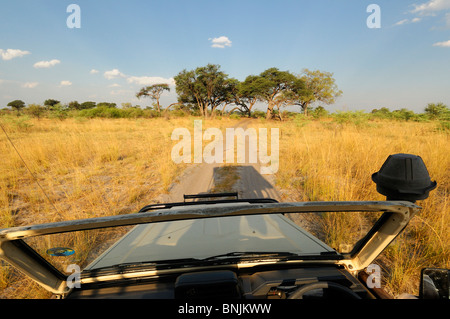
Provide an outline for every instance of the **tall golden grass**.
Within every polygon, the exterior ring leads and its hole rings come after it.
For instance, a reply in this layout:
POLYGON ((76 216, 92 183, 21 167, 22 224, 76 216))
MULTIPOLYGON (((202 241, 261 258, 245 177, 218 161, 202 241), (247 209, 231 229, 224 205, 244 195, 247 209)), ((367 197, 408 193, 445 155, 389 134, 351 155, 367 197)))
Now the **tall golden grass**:
MULTIPOLYGON (((449 134, 437 129, 436 123, 427 123, 386 121, 339 124, 330 120, 312 121, 299 120, 277 123, 262 121, 259 125, 279 127, 281 132, 280 145, 280 168, 277 174, 277 187, 284 189, 287 200, 304 201, 329 200, 333 201, 352 200, 386 200, 383 196, 377 193, 376 186, 371 179, 371 174, 378 171, 389 155, 397 153, 409 153, 421 156, 425 163, 432 179, 437 181, 438 186, 430 195, 428 199, 416 202, 423 208, 420 214, 414 218, 406 230, 376 261, 384 270, 384 288, 394 296, 404 292, 418 295, 419 274, 422 267, 435 267, 450 268, 450 212, 449 208, 450 180, 450 153, 449 134)), ((329 244, 333 246, 336 241, 346 241, 349 234, 348 228, 361 223, 360 217, 350 214, 346 216, 332 217, 322 221, 321 230, 329 244)))
MULTIPOLYGON (((174 127, 184 127, 193 132, 193 118, 115 119, 67 119, 62 121, 54 119, 31 119, 24 117, 1 117, 2 124, 27 165, 26 167, 3 133, 0 136, 0 228, 22 225, 136 212, 141 206, 158 201, 158 196, 166 192, 187 165, 175 164, 171 159, 171 148, 177 142, 170 139, 174 127), (46 191, 49 201, 44 195, 39 185, 46 191), (27 167, 36 178, 36 182, 27 167)), ((417 202, 424 208, 407 229, 376 261, 384 268, 384 288, 393 294, 404 292, 417 294, 419 273, 422 267, 431 266, 450 268, 449 195, 450 181, 449 134, 435 129, 435 123, 425 123, 386 121, 341 124, 328 120, 305 120, 301 119, 282 121, 252 120, 252 127, 280 128, 280 166, 275 180, 284 200, 295 201, 337 200, 385 200, 377 191, 370 175, 379 169, 389 154, 410 153, 420 155, 425 162, 433 180, 437 180, 438 186, 425 201, 417 202)), ((0 269, 0 297, 36 298, 49 297, 36 284, 23 278, 11 267, 4 265, 0 269)), ((356 227, 364 222, 353 215, 334 217, 330 215, 322 220, 318 227, 327 243, 333 246, 340 241, 347 242, 348 226, 356 227)), ((203 129, 214 127, 222 129, 235 126, 239 120, 224 117, 220 119, 203 121, 203 129)), ((81 233, 78 251, 86 251, 82 258, 87 259, 88 251, 93 248, 91 237, 81 233)), ((232 179, 221 186, 234 184, 234 173, 228 172, 232 179)), ((96 234, 96 241, 104 239, 103 235, 96 234)))
MULTIPOLYGON (((159 196, 166 192, 188 164, 175 164, 171 158, 172 147, 178 141, 172 141, 171 136, 174 128, 187 128, 193 134, 194 120, 199 119, 191 117, 140 119, 97 119, 70 118, 65 120, 51 119, 34 119, 23 116, 2 116, 0 121, 14 145, 13 147, 2 131, 0 135, 0 228, 77 219, 132 213, 138 211, 142 206, 159 201, 159 196), (20 156, 15 151, 14 147, 19 150, 20 156)), ((45 291, 19 274, 11 267, 4 265, 0 269, 0 297, 29 298, 49 297, 45 291)), ((58 242, 65 242, 77 251, 77 263, 83 264, 88 258, 89 252, 108 236, 99 232, 76 233, 77 238, 61 235, 58 242)), ((224 128, 233 126, 238 121, 225 118, 203 122, 203 129, 210 127, 224 128)), ((45 256, 44 246, 32 246, 43 251, 45 256)))

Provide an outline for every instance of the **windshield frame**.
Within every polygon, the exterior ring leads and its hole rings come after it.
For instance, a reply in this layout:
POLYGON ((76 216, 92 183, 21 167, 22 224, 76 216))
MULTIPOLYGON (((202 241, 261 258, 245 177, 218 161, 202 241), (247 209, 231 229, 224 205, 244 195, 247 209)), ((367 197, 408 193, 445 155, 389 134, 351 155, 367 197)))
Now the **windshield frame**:
MULTIPOLYGON (((420 207, 410 202, 400 201, 350 201, 332 202, 259 203, 252 204, 242 202, 230 204, 208 205, 195 206, 190 209, 183 207, 157 210, 132 214, 93 218, 10 228, 0 230, 0 257, 21 270, 48 290, 60 294, 67 292, 64 276, 23 241, 24 238, 60 233, 111 227, 154 223, 159 222, 216 217, 291 213, 342 212, 384 212, 381 218, 362 240, 349 254, 343 254, 343 258, 337 258, 333 255, 312 258, 314 262, 325 263, 338 263, 345 266, 351 270, 361 269, 384 249, 406 226, 411 218, 419 211, 420 207), (380 236, 381 240, 373 241, 374 236, 380 236)), ((308 262, 307 258, 298 258, 292 262, 308 262)), ((250 266, 240 263, 244 266, 250 266)))

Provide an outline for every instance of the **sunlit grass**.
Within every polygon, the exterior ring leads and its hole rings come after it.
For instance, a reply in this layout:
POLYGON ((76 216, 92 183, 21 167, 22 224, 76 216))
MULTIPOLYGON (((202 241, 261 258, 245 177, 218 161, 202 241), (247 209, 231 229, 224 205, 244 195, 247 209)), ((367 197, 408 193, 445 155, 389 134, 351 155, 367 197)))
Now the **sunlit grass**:
MULTIPOLYGON (((288 191, 287 200, 306 201, 328 200, 332 201, 353 200, 386 200, 383 196, 377 193, 375 184, 371 180, 371 174, 377 172, 389 155, 397 153, 409 153, 421 156, 427 166, 432 180, 437 180, 438 186, 426 200, 416 203, 423 207, 419 216, 415 217, 405 232, 377 261, 384 265, 387 290, 394 294, 406 292, 418 295, 418 287, 420 268, 427 266, 450 268, 450 219, 449 202, 450 178, 449 135, 441 130, 436 130, 436 123, 423 123, 390 121, 368 122, 356 124, 340 124, 329 120, 315 121, 308 121, 293 121, 269 124, 279 126, 281 131, 280 148, 280 168, 277 174, 277 186, 288 191)), ((360 222, 349 217, 329 218, 323 221, 322 229, 329 244, 334 245, 348 236, 348 227, 360 222)))
MULTIPOLYGON (((144 205, 158 201, 158 196, 166 192, 170 185, 184 168, 184 164, 175 165, 171 159, 171 148, 175 142, 171 140, 171 134, 174 128, 180 127, 193 128, 193 118, 164 118, 131 120, 125 119, 110 120, 96 119, 86 120, 68 119, 63 121, 46 119, 37 120, 24 117, 14 118, 5 117, 0 119, 8 135, 20 154, 18 155, 3 132, 0 136, 0 228, 76 219, 133 213, 139 210, 144 205)), ((3 288, 12 276, 10 271, 4 268, 0 272, 1 284, 3 288)), ((80 247, 79 251, 89 250, 89 238, 84 238, 78 243, 80 247)), ((21 289, 14 289, 17 299, 25 296, 20 294, 21 289)))
MULTIPOLYGON (((159 196, 167 191, 187 165, 174 163, 171 159, 171 148, 177 142, 171 140, 173 128, 184 127, 193 132, 193 121, 200 118, 108 119, 44 119, 38 120, 25 117, 1 117, 0 121, 37 181, 32 176, 5 136, 0 133, 0 228, 57 221, 132 213, 144 205, 156 202, 159 196), (45 190, 45 196, 39 185, 45 190)), ((385 200, 377 191, 370 175, 378 170, 389 155, 397 153, 409 153, 421 155, 433 180, 437 180, 438 186, 426 201, 417 202, 424 209, 412 221, 404 233, 377 260, 384 270, 384 285, 389 292, 396 294, 404 292, 417 293, 420 268, 427 266, 450 268, 450 220, 449 203, 450 183, 449 134, 436 128, 436 123, 424 123, 389 121, 346 123, 338 123, 331 120, 314 120, 299 118, 294 120, 280 121, 252 120, 251 127, 280 128, 280 166, 276 176, 276 187, 283 190, 284 200, 295 201, 340 200, 385 200)), ((322 218, 319 226, 325 240, 332 246, 352 240, 348 228, 357 229, 367 221, 353 215, 336 217, 329 215, 322 218)), ((49 296, 36 285, 22 278, 11 267, 1 267, 0 272, 0 293, 1 297, 32 298, 49 296), (12 285, 12 281, 20 283, 12 285)), ((228 191, 236 180, 235 167, 231 165, 221 170, 224 178, 216 191, 228 191)), ((236 125, 239 121, 225 117, 203 122, 203 130, 213 126, 222 129, 236 125)), ((87 259, 93 237, 82 238, 76 247, 83 259, 87 259)))

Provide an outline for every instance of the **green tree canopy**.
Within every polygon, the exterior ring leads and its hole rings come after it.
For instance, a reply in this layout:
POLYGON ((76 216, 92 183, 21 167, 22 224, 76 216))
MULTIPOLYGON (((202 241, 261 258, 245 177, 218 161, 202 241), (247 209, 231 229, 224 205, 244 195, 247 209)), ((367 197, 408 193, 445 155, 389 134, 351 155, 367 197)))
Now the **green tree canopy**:
POLYGON ((17 110, 18 114, 19 113, 21 109, 25 107, 25 102, 24 102, 21 100, 15 100, 8 103, 7 106, 12 108, 16 110, 17 110))
POLYGON ((336 98, 342 95, 342 92, 338 88, 333 77, 333 73, 326 72, 318 70, 312 71, 308 69, 304 69, 302 74, 298 77, 304 81, 304 87, 295 91, 295 95, 293 97, 293 101, 295 105, 299 105, 302 109, 305 115, 307 115, 308 108, 313 104, 320 101, 325 104, 331 104, 335 102, 336 98))
POLYGON ((280 104, 286 103, 289 99, 289 93, 293 90, 298 90, 302 85, 302 80, 295 77, 294 75, 287 71, 281 71, 276 68, 269 68, 263 72, 256 78, 253 81, 253 85, 255 89, 255 93, 258 99, 259 100, 267 103, 267 108, 266 119, 271 119, 273 116, 274 108, 276 107, 280 108, 280 104))
POLYGON ((200 112, 202 116, 207 117, 214 114, 215 111, 218 106, 225 103, 229 103, 231 94, 230 92, 234 87, 235 81, 229 79, 227 74, 226 74, 220 70, 220 65, 209 64, 206 66, 197 68, 191 71, 185 70, 181 71, 178 75, 174 77, 176 85, 176 91, 178 95, 178 102, 189 105, 189 104, 194 105, 200 112))
POLYGON ((259 79, 259 76, 249 75, 242 83, 234 79, 232 80, 233 84, 230 88, 230 101, 236 105, 235 109, 239 109, 243 113, 247 113, 247 117, 251 117, 251 113, 254 106, 263 95, 263 86, 260 85, 264 82, 259 79))
POLYGON ((450 109, 444 104, 441 102, 439 103, 429 103, 425 109, 425 112, 432 118, 438 118, 449 113, 450 113, 450 109))
POLYGON ((105 102, 101 102, 97 104, 97 107, 115 108, 117 107, 116 103, 105 102))
POLYGON ((60 103, 60 101, 53 99, 48 99, 44 101, 44 106, 45 106, 50 109, 54 107, 56 105, 60 103))
POLYGON ((84 110, 82 109, 91 109, 96 107, 96 102, 88 101, 81 103, 80 108, 80 109, 84 110))
POLYGON ((80 110, 81 108, 81 104, 77 101, 71 101, 70 103, 69 101, 68 107, 69 109, 76 110, 80 110))

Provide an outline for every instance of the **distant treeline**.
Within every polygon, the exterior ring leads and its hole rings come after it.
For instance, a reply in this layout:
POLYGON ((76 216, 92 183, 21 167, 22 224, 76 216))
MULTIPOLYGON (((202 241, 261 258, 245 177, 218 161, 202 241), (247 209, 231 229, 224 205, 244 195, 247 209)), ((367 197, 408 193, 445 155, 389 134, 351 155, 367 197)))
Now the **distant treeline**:
MULTIPOLYGON (((72 118, 141 118, 201 116, 200 111, 193 108, 186 107, 182 104, 175 104, 171 109, 167 109, 162 112, 155 107, 148 107, 143 108, 138 105, 133 106, 131 103, 123 103, 120 108, 114 103, 103 102, 98 104, 94 102, 84 102, 82 103, 74 102, 64 105, 58 102, 51 105, 45 105, 31 104, 25 107, 18 109, 0 109, 0 115, 7 115, 18 116, 25 115, 35 118, 55 118, 59 119, 72 118)), ((308 115, 298 112, 273 110, 273 118, 284 119, 318 119, 331 118, 340 123, 345 123, 371 120, 384 119, 419 122, 437 120, 450 122, 450 109, 442 103, 430 103, 425 108, 424 113, 415 113, 414 111, 404 108, 392 111, 387 108, 374 109, 369 112, 365 111, 342 111, 330 112, 321 106, 310 109, 308 115)), ((216 116, 228 116, 232 118, 248 117, 248 113, 239 109, 234 109, 229 111, 221 110, 217 110, 216 116)), ((255 109, 251 114, 251 118, 266 118, 266 111, 255 109)))
POLYGON ((248 75, 243 82, 231 77, 222 71, 220 65, 210 64, 205 66, 179 72, 174 78, 177 102, 166 106, 160 105, 160 98, 166 92, 171 91, 171 87, 166 83, 158 83, 143 87, 136 95, 137 99, 146 98, 152 99, 152 106, 143 108, 138 105, 134 106, 130 103, 123 103, 119 108, 115 103, 105 102, 98 103, 90 101, 83 102, 73 101, 67 104, 63 104, 59 101, 54 99, 46 99, 42 105, 34 104, 27 105, 21 100, 10 101, 7 106, 19 113, 23 112, 37 118, 44 116, 62 118, 70 117, 135 118, 147 118, 174 115, 179 116, 194 115, 206 118, 226 115, 236 117, 242 116, 281 120, 292 117, 298 117, 300 113, 309 118, 321 118, 331 116, 342 122, 369 119, 393 119, 411 121, 424 121, 437 119, 448 121, 449 108, 442 103, 431 103, 427 105, 423 114, 417 114, 412 111, 405 109, 391 111, 387 108, 373 109, 370 113, 360 112, 338 112, 330 114, 323 106, 334 104, 337 98, 341 96, 343 92, 339 90, 332 73, 318 70, 303 69, 302 74, 296 74, 274 68, 270 68, 257 75, 248 75), (297 109, 299 112, 289 112, 287 107, 297 109))

